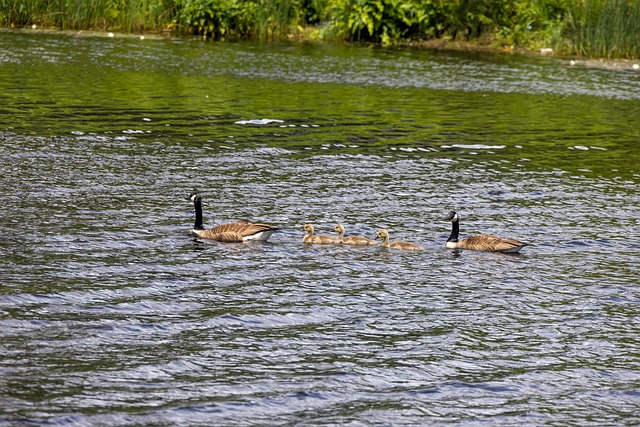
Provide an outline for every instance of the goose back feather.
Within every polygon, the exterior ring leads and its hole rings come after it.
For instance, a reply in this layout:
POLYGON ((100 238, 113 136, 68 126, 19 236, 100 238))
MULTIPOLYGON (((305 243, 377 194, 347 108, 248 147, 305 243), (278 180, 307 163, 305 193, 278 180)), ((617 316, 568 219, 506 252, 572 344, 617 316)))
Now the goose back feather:
POLYGON ((452 231, 446 243, 446 247, 452 249, 464 249, 489 252, 515 253, 520 251, 523 247, 529 244, 510 238, 504 238, 488 234, 482 234, 471 236, 458 241, 459 231, 459 216, 455 211, 451 211, 447 217, 452 223, 452 231))
POLYGON ((252 240, 261 241, 265 241, 275 232, 280 228, 271 225, 259 223, 253 223, 247 220, 242 220, 231 223, 222 224, 209 229, 205 229, 202 222, 202 199, 200 195, 196 193, 192 193, 189 198, 194 204, 196 215, 194 227, 191 231, 192 236, 206 239, 210 239, 222 242, 243 242, 252 240))

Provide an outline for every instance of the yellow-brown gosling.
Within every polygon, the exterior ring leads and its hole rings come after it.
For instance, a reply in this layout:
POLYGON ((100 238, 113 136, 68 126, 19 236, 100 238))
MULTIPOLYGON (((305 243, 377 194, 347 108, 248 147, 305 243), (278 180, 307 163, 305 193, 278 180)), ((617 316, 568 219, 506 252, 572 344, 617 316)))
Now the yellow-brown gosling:
POLYGON ((491 252, 516 253, 529 244, 510 238, 502 238, 497 236, 486 234, 474 235, 458 241, 459 229, 459 216, 455 211, 451 211, 446 218, 452 222, 452 231, 446 243, 446 247, 450 249, 464 249, 491 252))
POLYGON ((320 244, 335 244, 340 242, 335 238, 330 236, 324 235, 318 235, 314 234, 315 230, 313 224, 305 224, 304 229, 306 233, 303 239, 303 243, 320 244))
POLYGON ((411 243, 401 241, 389 242, 389 232, 385 229, 380 229, 377 234, 377 238, 383 239, 383 242, 381 243, 381 247, 392 248, 407 250, 423 250, 424 247, 411 243))
POLYGON ((345 229, 342 224, 337 224, 334 229, 338 234, 337 241, 343 244, 358 246, 375 245, 379 244, 375 240, 360 236, 350 236, 344 237, 345 229))
POLYGON ((196 193, 191 193, 189 198, 194 204, 196 216, 194 226, 190 233, 196 237, 224 242, 265 241, 280 228, 265 224, 253 223, 247 220, 243 220, 232 223, 221 224, 210 229, 205 229, 203 225, 202 206, 202 199, 200 195, 196 193))

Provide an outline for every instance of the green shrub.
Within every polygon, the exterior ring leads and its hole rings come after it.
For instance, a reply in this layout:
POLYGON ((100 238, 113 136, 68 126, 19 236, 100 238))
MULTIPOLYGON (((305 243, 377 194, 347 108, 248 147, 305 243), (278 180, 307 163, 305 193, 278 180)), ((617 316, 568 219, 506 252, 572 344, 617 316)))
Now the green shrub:
POLYGON ((431 28, 439 13, 436 2, 429 0, 333 0, 330 5, 329 14, 331 18, 329 30, 327 31, 328 37, 345 39, 353 41, 367 41, 387 43, 393 43, 414 36, 418 37, 436 33, 436 27, 431 28))
POLYGON ((549 40, 553 34, 558 34, 562 17, 564 13, 564 0, 549 0, 545 1, 527 0, 482 0, 478 1, 464 0, 333 0, 330 5, 331 27, 325 32, 331 37, 357 41, 367 41, 391 43, 407 39, 417 39, 445 37, 460 40, 467 40, 488 37, 493 37, 503 44, 516 45, 526 44, 536 39, 549 40))
POLYGON ((235 0, 175 0, 175 5, 177 13, 176 19, 176 23, 183 28, 198 34, 216 37, 225 36, 232 30, 241 31, 241 27, 233 26, 239 19, 241 12, 239 6, 235 0))
POLYGON ((188 31, 208 37, 219 38, 223 37, 234 38, 245 38, 250 37, 262 39, 281 38, 286 37, 291 29, 297 27, 304 14, 299 0, 255 0, 251 1, 231 0, 174 0, 177 13, 175 21, 176 25, 188 31))

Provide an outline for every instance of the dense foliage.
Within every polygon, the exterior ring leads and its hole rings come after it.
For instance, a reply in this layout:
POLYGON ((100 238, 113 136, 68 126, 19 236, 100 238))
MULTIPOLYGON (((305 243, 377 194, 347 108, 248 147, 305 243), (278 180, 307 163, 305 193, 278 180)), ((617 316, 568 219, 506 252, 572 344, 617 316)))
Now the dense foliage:
POLYGON ((354 1, 336 0, 331 3, 331 28, 336 34, 350 39, 383 42, 392 42, 405 39, 449 38, 466 40, 484 38, 496 39, 501 43, 511 45, 525 45, 541 38, 549 41, 553 33, 558 30, 565 11, 564 0, 547 0, 543 2, 532 0, 491 0, 480 1, 458 0, 358 0, 354 1))
POLYGON ((532 48, 555 47, 567 52, 608 57, 638 56, 640 47, 640 0, 91 0, 0 0, 0 26, 27 26, 32 24, 70 29, 92 28, 130 31, 171 30, 178 33, 191 33, 214 38, 246 38, 277 39, 297 37, 306 30, 305 37, 391 44, 435 39, 473 41, 496 45, 532 48))

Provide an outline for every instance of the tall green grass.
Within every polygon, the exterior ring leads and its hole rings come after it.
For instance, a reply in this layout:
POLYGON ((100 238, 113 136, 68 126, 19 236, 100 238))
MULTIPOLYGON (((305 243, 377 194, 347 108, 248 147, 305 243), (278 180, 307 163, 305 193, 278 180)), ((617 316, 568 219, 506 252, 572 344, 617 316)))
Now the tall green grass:
POLYGON ((610 58, 615 57, 640 57, 640 0, 584 0, 570 2, 567 18, 565 22, 565 33, 572 46, 573 52, 579 55, 610 58))
POLYGON ((295 0, 282 0, 278 1, 272 0, 259 0, 256 8, 254 36, 260 39, 274 39, 285 38, 291 33, 296 31, 298 26, 305 24, 304 19, 304 14, 301 1, 295 0))
POLYGON ((158 28, 173 19, 173 0, 51 0, 47 1, 29 0, 0 0, 0 25, 21 27, 33 25, 66 29, 109 29, 132 32, 158 28))

